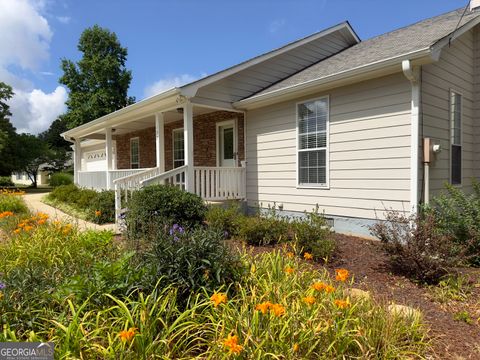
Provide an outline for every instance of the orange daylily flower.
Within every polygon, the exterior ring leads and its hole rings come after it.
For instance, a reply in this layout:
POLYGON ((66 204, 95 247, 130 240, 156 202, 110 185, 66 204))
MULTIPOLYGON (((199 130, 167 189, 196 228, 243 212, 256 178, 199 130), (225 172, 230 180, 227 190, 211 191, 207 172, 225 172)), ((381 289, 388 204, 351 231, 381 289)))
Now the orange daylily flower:
POLYGON ((306 296, 308 297, 304 297, 303 300, 306 304, 311 305, 313 305, 316 301, 315 297, 311 296, 306 296))
POLYGON ((304 254, 304 259, 308 261, 311 260, 313 260, 313 254, 306 252, 304 254))
POLYGON ((270 302, 269 301, 259 304, 257 304, 255 309, 262 312, 262 314, 266 314, 270 308, 273 304, 270 302))
POLYGON ((299 345, 296 343, 295 343, 292 348, 293 352, 298 352, 299 348, 299 345))
POLYGON ((124 342, 132 340, 136 334, 137 328, 132 327, 127 330, 120 331, 119 334, 120 339, 124 342))
POLYGON ((101 215, 102 214, 100 210, 96 210, 95 213, 95 217, 100 217, 101 215))
POLYGON ((228 349, 230 353, 234 353, 236 354, 240 353, 243 349, 243 347, 242 346, 238 344, 238 338, 236 335, 232 335, 230 334, 223 342, 223 346, 228 349))
POLYGON ((326 293, 332 293, 336 290, 335 289, 333 286, 327 285, 324 289, 326 293))
POLYGON ((14 213, 10 211, 5 211, 0 213, 0 218, 2 218, 9 217, 14 215, 14 213))
POLYGON ((349 275, 349 271, 345 269, 337 269, 335 270, 336 274, 336 280, 339 281, 344 282, 348 279, 349 275))
POLYGON ((287 252, 286 255, 288 258, 293 258, 294 257, 294 253, 292 252, 287 252))
POLYGON ((222 303, 226 303, 227 299, 227 298, 226 294, 222 293, 219 293, 215 292, 211 297, 210 299, 213 303, 215 307, 222 303))
POLYGON ((275 316, 279 317, 285 314, 286 310, 285 311, 285 307, 280 304, 273 304, 271 307, 271 311, 275 316))
POLYGON ((294 272, 294 268, 293 268, 289 266, 288 266, 286 267, 285 267, 284 271, 288 274, 292 274, 294 272))
POLYGON ((311 284, 311 288, 317 291, 321 291, 325 289, 327 285, 325 283, 321 282, 317 282, 312 285, 311 284))
POLYGON ((334 299, 334 303, 338 308, 343 309, 347 308, 350 305, 348 301, 342 300, 337 300, 339 299, 335 300, 334 299))

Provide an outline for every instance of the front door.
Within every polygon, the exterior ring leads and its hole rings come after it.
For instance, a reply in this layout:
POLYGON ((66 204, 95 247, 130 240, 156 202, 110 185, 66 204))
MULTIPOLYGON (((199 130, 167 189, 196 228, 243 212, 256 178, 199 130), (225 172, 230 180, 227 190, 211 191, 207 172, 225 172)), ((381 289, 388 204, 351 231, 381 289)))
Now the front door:
POLYGON ((219 141, 218 145, 219 153, 219 166, 224 167, 235 167, 236 162, 235 141, 235 132, 234 123, 233 122, 226 124, 222 124, 218 126, 218 137, 219 141))

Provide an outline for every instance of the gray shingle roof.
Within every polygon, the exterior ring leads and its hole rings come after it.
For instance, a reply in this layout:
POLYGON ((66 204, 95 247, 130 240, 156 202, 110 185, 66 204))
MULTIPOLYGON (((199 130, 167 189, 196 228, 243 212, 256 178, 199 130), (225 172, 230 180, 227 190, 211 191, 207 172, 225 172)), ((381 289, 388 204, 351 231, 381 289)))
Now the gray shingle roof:
MULTIPOLYGON (((458 9, 445 14, 421 21, 412 25, 387 33, 364 41, 313 65, 265 89, 254 95, 260 95, 279 90, 313 80, 319 79, 350 70, 373 63, 403 55, 430 47, 453 32, 460 19, 464 9, 458 9)), ((467 11, 460 25, 464 25, 480 15, 480 12, 467 11)))

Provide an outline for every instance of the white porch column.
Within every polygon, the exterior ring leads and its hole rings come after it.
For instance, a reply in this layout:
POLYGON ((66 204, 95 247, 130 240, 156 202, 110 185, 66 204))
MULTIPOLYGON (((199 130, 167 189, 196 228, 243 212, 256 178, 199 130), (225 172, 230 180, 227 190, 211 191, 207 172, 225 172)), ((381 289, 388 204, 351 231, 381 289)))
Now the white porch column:
POLYGON ((165 155, 164 146, 164 113, 156 113, 155 116, 156 139, 156 165, 162 173, 165 171, 165 160, 164 153, 165 155))
POLYGON ((194 191, 194 171, 193 164, 194 166, 193 145, 193 108, 192 103, 188 102, 183 106, 184 130, 184 148, 185 164, 187 167, 185 179, 185 186, 186 190, 193 193, 194 191))
POLYGON ((113 167, 113 151, 112 134, 112 130, 110 127, 106 128, 106 140, 105 144, 106 156, 106 164, 107 162, 106 171, 106 186, 107 190, 111 190, 112 186, 111 181, 111 171, 113 167))
POLYGON ((74 139, 74 152, 73 156, 74 168, 74 183, 78 185, 79 185, 79 175, 78 173, 81 169, 81 149, 80 140, 76 139, 75 141, 74 139))

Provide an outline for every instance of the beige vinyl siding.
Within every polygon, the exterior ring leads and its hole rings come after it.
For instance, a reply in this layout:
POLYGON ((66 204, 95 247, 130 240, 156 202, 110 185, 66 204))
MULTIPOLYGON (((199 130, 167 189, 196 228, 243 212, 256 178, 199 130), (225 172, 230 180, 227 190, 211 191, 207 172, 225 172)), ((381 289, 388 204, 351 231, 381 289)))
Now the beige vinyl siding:
MULTIPOLYGON (((471 30, 452 42, 451 46, 443 49, 438 62, 422 66, 422 92, 423 126, 419 133, 426 137, 431 137, 436 143, 440 143, 442 150, 436 157, 430 169, 430 196, 434 196, 442 190, 445 183, 450 181, 450 90, 461 94, 463 103, 462 110, 462 188, 467 191, 471 191, 471 179, 474 175, 475 144, 474 129, 474 115, 473 111, 475 63, 474 48, 474 31, 478 32, 478 26, 475 30, 471 30)), ((423 178, 421 176, 420 191, 423 185, 423 178)))
POLYGON ((401 73, 364 82, 308 97, 282 103, 251 111, 247 115, 247 195, 250 205, 254 206, 260 204, 264 207, 275 202, 288 211, 311 211, 317 203, 326 214, 331 215, 374 219, 382 216, 384 208, 391 208, 402 211, 409 211, 410 152, 411 90, 410 84, 401 73), (296 104, 301 101, 318 98, 326 95, 330 98, 330 133, 329 162, 330 168, 329 189, 297 188, 296 119, 296 104))

